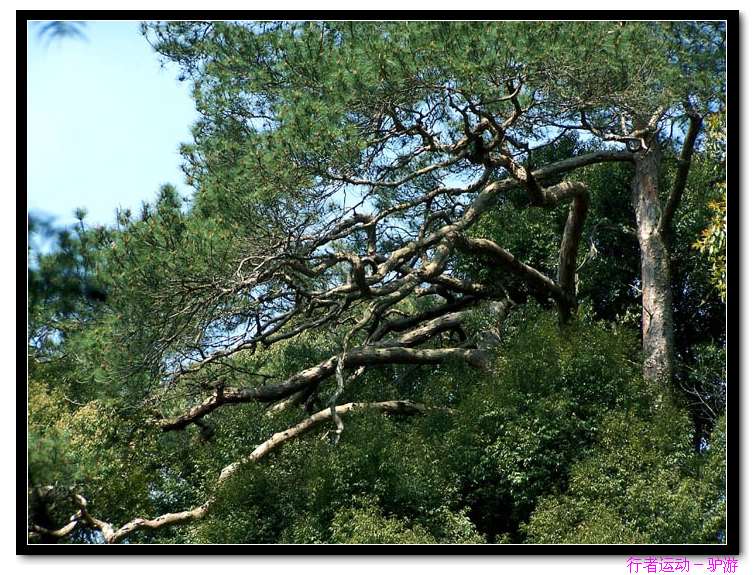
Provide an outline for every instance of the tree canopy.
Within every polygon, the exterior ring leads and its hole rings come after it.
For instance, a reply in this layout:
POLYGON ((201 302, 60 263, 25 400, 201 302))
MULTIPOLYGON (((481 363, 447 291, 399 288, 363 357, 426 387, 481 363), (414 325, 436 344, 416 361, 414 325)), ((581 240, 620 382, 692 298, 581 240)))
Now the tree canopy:
POLYGON ((726 23, 691 22, 147 22, 142 31, 161 58, 180 65, 180 81, 190 82, 200 116, 182 152, 191 199, 167 185, 138 213, 121 212, 113 226, 90 228, 82 212, 75 230, 56 233, 58 247, 42 253, 29 244, 29 535, 32 542, 546 543, 713 543, 725 541, 726 254, 726 23))

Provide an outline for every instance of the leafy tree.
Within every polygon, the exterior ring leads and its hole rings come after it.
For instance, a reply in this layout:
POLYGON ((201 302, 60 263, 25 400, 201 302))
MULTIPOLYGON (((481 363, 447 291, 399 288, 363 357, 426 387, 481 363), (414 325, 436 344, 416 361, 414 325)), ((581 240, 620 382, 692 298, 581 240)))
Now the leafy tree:
POLYGON ((78 321, 60 327, 61 337, 36 344, 51 359, 33 374, 29 429, 41 446, 32 462, 37 500, 30 513, 30 533, 44 540, 156 542, 441 542, 604 541, 607 526, 619 541, 716 541, 720 535, 725 486, 720 477, 725 374, 717 367, 726 353, 722 302, 701 303, 710 289, 707 255, 689 250, 709 224, 707 179, 722 157, 708 152, 725 90, 725 28, 720 23, 525 23, 173 22, 144 25, 144 32, 160 55, 182 66, 181 79, 192 81, 200 119, 182 150, 194 197, 187 203, 168 185, 137 214, 122 213, 112 228, 98 232, 81 224, 74 250, 63 247, 46 257, 55 279, 85 259, 107 298, 90 307, 84 291, 71 290, 71 305, 56 312, 63 290, 52 289, 37 323, 45 330, 72 312, 78 321), (583 514, 599 500, 597 517, 586 523, 583 514))
POLYGON ((715 188, 718 197, 710 201, 708 206, 712 211, 712 216, 710 224, 702 233, 694 247, 706 255, 709 261, 712 282, 723 301, 726 302, 726 183, 725 179, 726 159, 726 146, 725 117, 724 113, 711 114, 706 150, 715 171, 709 183, 715 188))
POLYGON ((724 489, 725 480, 723 419, 713 438, 713 444, 703 458, 696 457, 689 452, 687 435, 689 427, 680 413, 667 412, 662 415, 668 421, 652 422, 637 414, 612 414, 604 424, 601 439, 584 461, 573 470, 566 493, 543 498, 525 528, 530 541, 542 543, 653 543, 658 541, 685 543, 723 542, 726 522, 725 503, 720 495, 724 489))

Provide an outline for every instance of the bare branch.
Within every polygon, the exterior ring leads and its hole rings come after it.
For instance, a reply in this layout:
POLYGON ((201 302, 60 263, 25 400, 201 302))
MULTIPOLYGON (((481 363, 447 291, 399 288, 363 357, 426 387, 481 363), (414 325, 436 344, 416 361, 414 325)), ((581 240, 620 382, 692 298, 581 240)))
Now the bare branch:
MULTIPOLYGON (((338 355, 334 355, 316 366, 303 370, 283 382, 254 388, 225 388, 209 397, 180 416, 158 422, 161 429, 165 431, 182 429, 225 404, 248 403, 254 401, 270 401, 282 399, 314 385, 335 374, 338 363, 338 355)), ((452 359, 463 360, 476 367, 483 367, 487 359, 486 353, 481 350, 461 348, 414 349, 397 346, 385 347, 368 346, 349 350, 344 356, 344 365, 350 368, 364 366, 373 366, 391 364, 438 364, 452 359)), ((437 328, 411 331, 412 344, 418 343, 436 333, 437 328)), ((451 329, 459 324, 448 319, 443 325, 443 329, 451 329)), ((401 341, 400 345, 410 345, 401 341)), ((436 327, 440 322, 436 321, 436 327)))
POLYGON ((691 164, 691 160, 694 149, 695 142, 701 130, 703 121, 700 115, 690 110, 689 115, 689 125, 683 146, 679 157, 677 171, 673 187, 667 200, 659 226, 659 232, 664 235, 669 233, 674 215, 680 203, 686 184, 691 164))
MULTIPOLYGON (((333 417, 333 412, 338 417, 359 410, 374 410, 385 414, 402 415, 422 414, 432 409, 424 405, 405 400, 388 401, 367 403, 352 402, 336 406, 334 410, 327 408, 320 411, 303 420, 296 425, 281 432, 276 433, 267 440, 259 445, 248 455, 222 469, 215 485, 219 487, 237 472, 245 464, 258 462, 281 445, 302 435, 321 423, 333 417)), ((167 513, 153 519, 136 518, 116 529, 112 524, 96 518, 89 513, 86 500, 81 495, 74 495, 79 510, 71 522, 56 530, 48 530, 36 525, 30 525, 30 538, 42 533, 60 538, 70 535, 79 524, 83 523, 93 529, 100 531, 106 543, 118 543, 134 532, 141 530, 156 530, 166 526, 180 524, 198 520, 206 516, 215 501, 215 495, 211 495, 205 502, 194 508, 179 512, 167 513)))

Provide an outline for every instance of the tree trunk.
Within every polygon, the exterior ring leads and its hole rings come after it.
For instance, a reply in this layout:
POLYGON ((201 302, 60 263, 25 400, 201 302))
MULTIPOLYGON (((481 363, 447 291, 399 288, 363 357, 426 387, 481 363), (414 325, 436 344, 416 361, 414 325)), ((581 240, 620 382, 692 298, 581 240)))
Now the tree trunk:
POLYGON ((654 142, 650 150, 636 153, 636 170, 633 184, 634 202, 641 259, 642 304, 642 336, 644 363, 643 373, 647 382, 657 384, 661 391, 666 389, 671 380, 673 367, 673 327, 670 258, 667 239, 660 226, 663 210, 659 196, 660 163, 661 155, 658 145, 654 142))

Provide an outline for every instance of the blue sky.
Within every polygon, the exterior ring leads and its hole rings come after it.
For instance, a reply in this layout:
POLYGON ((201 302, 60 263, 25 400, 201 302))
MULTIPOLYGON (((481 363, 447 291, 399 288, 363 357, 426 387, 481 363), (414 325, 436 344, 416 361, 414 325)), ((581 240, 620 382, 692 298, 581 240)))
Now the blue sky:
POLYGON ((152 201, 162 183, 173 183, 185 196, 190 194, 180 169, 179 144, 190 140, 190 127, 196 115, 188 83, 178 83, 176 68, 161 68, 158 56, 140 33, 137 22, 89 22, 84 29, 85 39, 67 38, 51 40, 40 38, 34 25, 29 27, 27 78, 27 153, 28 207, 31 212, 52 215, 58 224, 72 224, 74 208, 85 207, 88 211, 87 221, 92 224, 113 224, 116 207, 138 209, 143 200, 152 201))

